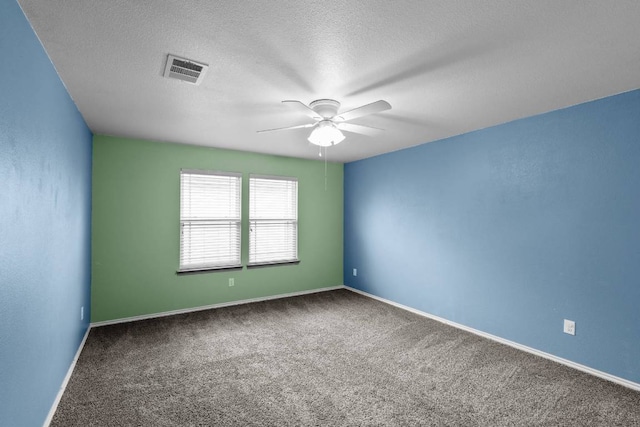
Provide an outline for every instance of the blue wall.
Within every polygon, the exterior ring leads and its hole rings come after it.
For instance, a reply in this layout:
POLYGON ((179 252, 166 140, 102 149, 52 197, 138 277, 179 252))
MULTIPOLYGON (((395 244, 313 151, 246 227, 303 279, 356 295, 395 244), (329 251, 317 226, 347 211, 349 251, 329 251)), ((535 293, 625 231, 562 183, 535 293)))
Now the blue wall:
POLYGON ((1 426, 37 426, 43 423, 88 326, 90 297, 90 236, 91 134, 15 0, 2 0, 0 4, 0 86, 0 417, 1 426), (80 306, 85 308, 85 321, 80 321, 80 306))
POLYGON ((640 382, 640 90, 623 94, 345 165, 345 278, 345 285, 571 360, 635 382, 640 382), (563 317, 576 321, 576 337, 562 332, 563 317), (358 268, 358 277, 352 277, 352 268, 358 268))

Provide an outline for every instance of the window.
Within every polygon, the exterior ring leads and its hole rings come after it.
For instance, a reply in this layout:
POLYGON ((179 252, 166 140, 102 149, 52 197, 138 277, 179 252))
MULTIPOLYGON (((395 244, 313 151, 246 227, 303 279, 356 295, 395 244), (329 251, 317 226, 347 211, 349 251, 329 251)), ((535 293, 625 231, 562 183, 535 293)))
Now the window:
POLYGON ((193 271, 237 267, 241 267, 241 174, 192 170, 180 170, 180 253, 179 272, 193 271))
POLYGON ((296 178, 250 175, 250 219, 249 265, 284 263, 298 261, 297 243, 298 225, 298 205, 297 201, 298 193, 298 183, 296 178))

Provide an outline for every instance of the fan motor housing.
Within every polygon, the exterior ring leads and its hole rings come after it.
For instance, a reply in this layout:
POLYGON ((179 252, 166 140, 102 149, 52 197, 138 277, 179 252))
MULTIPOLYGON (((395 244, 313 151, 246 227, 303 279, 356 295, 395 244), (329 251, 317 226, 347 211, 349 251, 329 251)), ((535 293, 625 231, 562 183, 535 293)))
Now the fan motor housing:
POLYGON ((332 118, 336 115, 341 104, 338 101, 330 99, 321 99, 313 101, 309 105, 309 107, 322 117, 326 119, 332 118))

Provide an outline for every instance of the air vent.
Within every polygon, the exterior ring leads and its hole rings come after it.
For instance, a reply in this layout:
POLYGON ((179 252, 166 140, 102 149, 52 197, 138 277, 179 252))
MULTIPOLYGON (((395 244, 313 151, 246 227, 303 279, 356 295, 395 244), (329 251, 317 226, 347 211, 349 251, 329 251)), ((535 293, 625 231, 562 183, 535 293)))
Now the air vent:
POLYGON ((208 68, 208 65, 171 55, 168 55, 164 76, 168 78, 173 78, 193 84, 198 85, 202 80, 208 68))

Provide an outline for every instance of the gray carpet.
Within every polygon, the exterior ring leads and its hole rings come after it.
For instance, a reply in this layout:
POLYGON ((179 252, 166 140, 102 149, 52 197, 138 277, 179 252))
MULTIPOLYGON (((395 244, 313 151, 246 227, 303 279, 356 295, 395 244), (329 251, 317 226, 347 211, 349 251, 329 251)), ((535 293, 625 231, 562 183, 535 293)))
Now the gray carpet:
POLYGON ((310 426, 423 425, 446 426, 567 425, 640 426, 640 394, 623 387, 344 290, 321 293, 92 329, 51 425, 56 426, 310 426))

